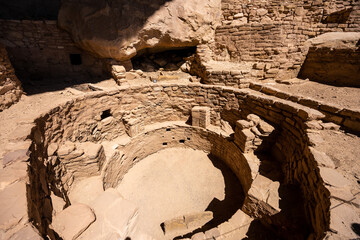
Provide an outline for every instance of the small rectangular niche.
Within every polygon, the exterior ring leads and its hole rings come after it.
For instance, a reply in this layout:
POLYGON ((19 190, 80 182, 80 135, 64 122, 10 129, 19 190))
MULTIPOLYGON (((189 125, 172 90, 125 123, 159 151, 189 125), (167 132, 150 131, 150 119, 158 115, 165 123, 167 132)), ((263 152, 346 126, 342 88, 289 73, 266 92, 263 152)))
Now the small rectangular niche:
POLYGON ((82 63, 82 61, 81 54, 70 54, 69 57, 70 57, 70 61, 72 65, 81 65, 82 63))

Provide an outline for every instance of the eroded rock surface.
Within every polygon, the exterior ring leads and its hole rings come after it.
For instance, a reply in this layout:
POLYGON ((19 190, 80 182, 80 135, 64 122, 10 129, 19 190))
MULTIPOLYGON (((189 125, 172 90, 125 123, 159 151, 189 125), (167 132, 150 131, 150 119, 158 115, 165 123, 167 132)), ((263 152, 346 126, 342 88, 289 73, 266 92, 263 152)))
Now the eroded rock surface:
POLYGON ((83 232, 94 222, 96 218, 93 212, 87 205, 81 204, 74 204, 67 208, 63 211, 58 214, 53 220, 52 225, 53 229, 59 234, 62 239, 66 240, 75 239, 83 232))
POLYGON ((326 33, 312 39, 308 40, 306 44, 310 47, 307 57, 302 67, 300 74, 301 78, 308 78, 317 82, 328 83, 335 85, 358 87, 360 86, 359 76, 360 72, 360 54, 359 52, 360 32, 333 32, 331 33, 326 33))
POLYGON ((218 24, 221 14, 221 0, 184 1, 178 0, 173 1, 157 0, 150 3, 141 0, 131 1, 120 0, 101 2, 94 0, 86 1, 64 1, 60 9, 58 22, 60 27, 70 32, 76 43, 81 47, 104 58, 112 58, 121 61, 127 60, 135 56, 138 52, 147 48, 151 48, 156 50, 194 46, 213 39, 216 25, 218 24))

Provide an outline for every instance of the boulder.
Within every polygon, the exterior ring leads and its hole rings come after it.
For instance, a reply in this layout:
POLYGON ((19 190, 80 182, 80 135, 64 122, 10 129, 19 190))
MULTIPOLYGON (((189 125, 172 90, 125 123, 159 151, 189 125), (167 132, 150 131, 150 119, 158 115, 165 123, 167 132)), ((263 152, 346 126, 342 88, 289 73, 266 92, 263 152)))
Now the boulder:
POLYGON ((110 58, 120 61, 125 61, 135 56, 139 51, 150 48, 155 51, 160 51, 164 49, 184 48, 185 47, 195 46, 201 43, 205 43, 213 39, 216 27, 220 23, 221 11, 221 0, 202 0, 198 1, 186 0, 175 0, 171 1, 163 0, 157 0, 148 2, 139 0, 129 1, 122 0, 106 1, 88 0, 84 1, 74 0, 64 0, 59 11, 58 22, 59 26, 69 32, 76 43, 82 48, 103 58, 110 58))
POLYGON ((360 33, 356 32, 328 32, 330 33, 325 33, 318 36, 314 38, 309 39, 305 44, 310 46, 313 47, 319 48, 340 49, 351 49, 355 50, 358 48, 358 44, 357 44, 360 39, 360 33))
POLYGON ((360 87, 359 75, 360 71, 360 52, 359 50, 360 32, 332 32, 323 34, 308 40, 305 44, 305 48, 309 49, 305 61, 298 76, 303 79, 310 79, 310 80, 332 85, 358 87, 360 87))

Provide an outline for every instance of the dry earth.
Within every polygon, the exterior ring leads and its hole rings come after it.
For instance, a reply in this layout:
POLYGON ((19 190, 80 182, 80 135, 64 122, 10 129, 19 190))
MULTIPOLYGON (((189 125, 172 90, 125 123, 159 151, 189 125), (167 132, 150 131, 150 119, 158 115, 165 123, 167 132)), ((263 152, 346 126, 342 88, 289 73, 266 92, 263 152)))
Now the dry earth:
POLYGON ((360 109, 360 88, 352 87, 340 87, 319 83, 311 81, 307 81, 300 84, 295 84, 289 85, 274 83, 274 87, 286 92, 305 97, 309 97, 318 100, 339 105, 345 107, 352 109, 360 109))
POLYGON ((187 214, 204 211, 212 200, 217 197, 221 202, 225 197, 225 183, 221 171, 214 166, 206 153, 196 150, 181 148, 172 148, 160 151, 147 157, 137 164, 127 173, 122 181, 117 188, 124 198, 136 204, 139 208, 139 212, 138 227, 150 233, 157 239, 162 239, 164 236, 160 227, 162 222, 187 214))

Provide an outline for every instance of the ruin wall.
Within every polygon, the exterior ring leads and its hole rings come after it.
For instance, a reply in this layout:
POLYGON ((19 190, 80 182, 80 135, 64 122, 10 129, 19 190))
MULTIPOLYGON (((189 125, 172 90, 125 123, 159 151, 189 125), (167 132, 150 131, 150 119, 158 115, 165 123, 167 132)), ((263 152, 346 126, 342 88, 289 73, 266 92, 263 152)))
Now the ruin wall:
MULTIPOLYGON (((170 121, 187 121, 193 106, 207 106, 211 108, 211 123, 216 126, 220 125, 221 115, 227 112, 236 112, 244 116, 253 113, 273 124, 280 130, 280 136, 276 144, 282 153, 283 170, 287 183, 300 184, 304 194, 306 211, 309 223, 312 227, 316 238, 322 237, 329 227, 329 209, 330 205, 329 198, 330 193, 325 187, 316 160, 307 150, 310 144, 307 134, 307 127, 304 122, 324 117, 319 112, 293 103, 247 90, 195 84, 187 85, 164 84, 160 85, 124 88, 118 91, 90 94, 75 101, 71 101, 64 105, 54 109, 37 121, 37 127, 33 132, 34 139, 39 139, 33 149, 39 149, 45 161, 47 145, 52 141, 59 142, 68 140, 75 141, 99 141, 103 139, 112 139, 127 131, 123 127, 123 118, 128 119, 124 122, 132 122, 136 129, 141 129, 141 125, 145 126, 156 123, 170 121), (100 119, 103 112, 110 109, 112 116, 106 131, 97 131, 103 129, 105 119, 100 119), (82 127, 87 125, 92 121, 91 127, 87 130, 82 127), (312 166, 311 171, 303 166, 312 166), (138 119, 138 121, 129 121, 129 119, 138 119), (123 131, 118 132, 118 129, 124 129, 123 131)), ((37 171, 38 176, 46 173, 41 171, 41 163, 34 159, 31 162, 40 166, 31 168, 37 171)), ((230 157, 229 166, 239 166, 235 157, 230 157)), ((35 178, 35 182, 41 181, 35 178)), ((219 155, 226 154, 220 152, 219 155)))
POLYGON ((42 21, 28 20, 6 20, 0 19, 0 42, 4 44, 9 52, 11 62, 14 66, 17 76, 21 79, 31 80, 54 79, 62 79, 70 78, 74 80, 90 77, 98 77, 103 75, 103 64, 101 60, 76 47, 69 34, 57 27, 57 21, 52 21, 46 20, 42 21), (77 59, 71 60, 70 54, 75 54, 77 59), (80 64, 78 59, 80 54, 80 64))
POLYGON ((21 97, 22 93, 21 83, 20 82, 16 76, 13 68, 9 60, 7 52, 4 46, 0 44, 0 111, 2 111, 18 101, 19 101, 20 97, 21 97))
POLYGON ((320 0, 314 1, 282 1, 278 0, 264 1, 223 0, 222 4, 223 18, 222 25, 218 27, 216 31, 215 42, 212 46, 213 56, 214 60, 241 62, 257 62, 248 77, 262 79, 285 78, 296 77, 298 74, 307 54, 307 49, 303 46, 306 40, 327 32, 360 32, 360 3, 354 0, 348 1, 344 0, 340 1, 324 1, 320 0))

